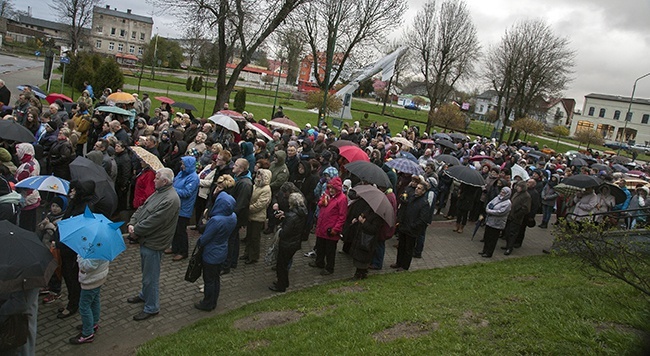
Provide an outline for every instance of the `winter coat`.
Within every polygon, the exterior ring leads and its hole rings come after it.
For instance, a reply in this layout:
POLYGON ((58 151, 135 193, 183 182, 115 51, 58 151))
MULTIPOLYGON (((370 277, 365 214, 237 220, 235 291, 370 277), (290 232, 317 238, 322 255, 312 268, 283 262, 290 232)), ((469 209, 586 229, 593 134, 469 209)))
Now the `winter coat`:
POLYGON ((204 248, 202 256, 205 263, 214 265, 224 263, 228 254, 228 239, 237 226, 237 218, 234 212, 235 203, 235 199, 227 193, 222 191, 218 195, 212 209, 209 214, 209 219, 206 224, 205 230, 196 243, 204 248))
POLYGON ((482 189, 478 187, 474 187, 466 184, 461 184, 457 204, 457 208, 460 210, 468 211, 472 210, 475 204, 478 203, 482 189))
POLYGON ((594 213, 596 208, 598 201, 597 195, 593 192, 592 193, 583 195, 580 199, 578 196, 574 197, 574 203, 576 204, 573 213, 575 216, 575 220, 578 221, 585 219, 588 219, 590 214, 594 213))
POLYGON ((304 168, 304 174, 296 173, 295 178, 291 181, 296 187, 300 189, 304 196, 306 200, 306 206, 313 206, 316 202, 316 198, 314 194, 314 189, 315 189, 319 179, 315 174, 311 174, 311 166, 308 161, 302 160, 299 164, 304 168))
POLYGON ((516 224, 521 224, 529 213, 531 208, 531 197, 527 191, 523 191, 514 193, 511 199, 511 210, 506 221, 510 222, 511 221, 516 224))
POLYGON ((181 204, 179 216, 182 217, 190 218, 192 215, 199 187, 199 178, 195 171, 196 169, 195 165, 196 159, 192 156, 183 156, 181 159, 185 167, 185 169, 179 172, 174 179, 173 186, 177 193, 181 201, 181 204))
POLYGON ((102 286, 106 281, 109 271, 109 261, 94 259, 85 259, 80 256, 77 256, 77 261, 79 268, 78 280, 83 290, 90 290, 102 286))
POLYGON ((88 132, 91 126, 91 117, 87 111, 83 113, 78 113, 73 117, 73 121, 75 126, 75 130, 80 133, 79 138, 77 142, 78 145, 82 145, 86 143, 88 139, 88 132))
MULTIPOLYGON (((32 176, 38 176, 40 173, 40 166, 38 162, 34 157, 35 153, 33 144, 28 143, 21 143, 16 145, 16 155, 22 164, 18 167, 14 176, 17 182, 32 176)), ((21 210, 32 210, 40 206, 40 195, 38 190, 27 189, 21 193, 25 198, 25 203, 21 210)))
POLYGON ((251 175, 249 171, 246 171, 234 178, 236 182, 232 195, 236 201, 234 211, 237 217, 237 223, 239 227, 248 225, 249 213, 249 209, 253 188, 253 184, 251 179, 251 175))
POLYGON ((398 212, 398 223, 397 230, 400 234, 417 237, 424 233, 430 220, 429 208, 429 204, 425 194, 418 197, 413 194, 408 196, 407 200, 400 205, 398 212))
POLYGON ((256 161, 255 157, 254 152, 253 144, 249 142, 243 142, 241 143, 242 153, 242 158, 244 158, 248 161, 249 165, 249 171, 252 175, 253 174, 256 161))
POLYGON ((70 180, 71 176, 69 168, 69 164, 75 159, 75 151, 67 138, 63 140, 58 140, 51 146, 48 163, 48 172, 50 172, 57 177, 70 180))
POLYGON ((550 180, 544 187, 542 190, 541 195, 541 204, 544 206, 554 206, 557 198, 558 198, 559 194, 556 192, 554 188, 554 184, 552 184, 550 180))
POLYGON ((131 157, 126 150, 114 156, 117 167, 117 175, 115 185, 116 190, 121 191, 127 191, 131 181, 132 173, 132 168, 131 157))
MULTIPOLYGON (((384 241, 392 238, 396 230, 396 226, 390 226, 387 222, 383 222, 379 232, 378 237, 379 241, 384 241)), ((398 206, 396 197, 391 188, 385 192, 385 193, 393 209, 395 216, 397 216, 398 206)))
POLYGON ((512 207, 512 204, 509 198, 511 193, 510 188, 505 187, 501 189, 507 189, 507 195, 503 198, 499 195, 490 201, 487 205, 485 210, 487 215, 486 218, 486 225, 495 229, 501 230, 505 229, 506 223, 510 212, 512 207))
POLYGON ((335 177, 327 184, 335 189, 335 194, 331 197, 326 189, 321 197, 318 204, 320 211, 318 217, 316 228, 316 237, 337 241, 339 240, 346 218, 348 209, 346 195, 342 193, 342 182, 339 177, 335 177))
POLYGON ((299 206, 285 212, 285 216, 282 222, 282 226, 279 232, 279 247, 280 249, 294 252, 301 249, 302 235, 307 217, 307 209, 303 206, 299 206))
POLYGON ((180 199, 176 191, 171 185, 167 185, 158 189, 135 211, 130 220, 129 225, 134 225, 134 232, 142 246, 158 251, 166 249, 170 244, 174 236, 178 219, 180 207, 180 199))
POLYGON ((203 199, 207 199, 210 192, 210 188, 213 182, 215 174, 219 168, 217 167, 212 168, 212 165, 207 165, 199 174, 199 184, 198 197, 203 199))
MULTIPOLYGON (((603 213, 611 211, 615 205, 615 199, 613 195, 609 194, 606 196, 601 193, 597 195, 598 199, 598 202, 595 209, 594 213, 603 213)), ((602 216, 598 216, 596 221, 601 221, 603 217, 602 216)))
POLYGON ((266 219, 266 210, 270 203, 272 198, 271 189, 269 185, 271 178, 271 174, 270 170, 264 169, 259 169, 257 173, 256 182, 254 185, 250 200, 249 211, 249 221, 264 222, 266 219))
POLYGON ((136 176, 135 181, 134 196, 132 204, 133 208, 137 209, 146 201, 148 197, 152 195, 155 191, 155 187, 154 180, 156 172, 148 167, 144 169, 136 176))
POLYGON ((288 181, 289 177, 288 167, 285 164, 286 156, 286 152, 282 151, 279 151, 275 153, 276 161, 272 162, 269 168, 272 174, 272 177, 270 185, 273 193, 277 192, 284 183, 288 181))

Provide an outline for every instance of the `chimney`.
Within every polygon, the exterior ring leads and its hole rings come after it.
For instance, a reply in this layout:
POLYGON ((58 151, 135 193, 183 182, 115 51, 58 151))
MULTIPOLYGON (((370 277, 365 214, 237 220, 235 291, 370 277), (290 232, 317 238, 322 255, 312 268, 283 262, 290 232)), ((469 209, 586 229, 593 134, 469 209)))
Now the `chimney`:
POLYGON ((110 5, 106 5, 105 7, 106 9, 110 9, 110 5))
POLYGON ((131 11, 131 9, 127 9, 127 14, 131 14, 132 9, 131 11))

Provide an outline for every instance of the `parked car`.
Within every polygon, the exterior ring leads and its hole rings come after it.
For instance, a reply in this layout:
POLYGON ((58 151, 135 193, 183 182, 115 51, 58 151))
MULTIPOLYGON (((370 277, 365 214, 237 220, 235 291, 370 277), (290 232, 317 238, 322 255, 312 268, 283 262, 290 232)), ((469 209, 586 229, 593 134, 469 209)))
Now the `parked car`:
POLYGON ((404 106, 405 109, 414 110, 419 111, 420 109, 421 108, 417 105, 413 103, 411 103, 409 104, 404 106))
POLYGON ((650 154, 650 146, 649 146, 638 144, 634 145, 633 145, 628 148, 629 151, 633 151, 639 153, 650 154))
POLYGON ((616 150, 620 149, 627 150, 629 149, 629 147, 627 143, 615 141, 609 141, 604 144, 605 148, 606 147, 616 150))

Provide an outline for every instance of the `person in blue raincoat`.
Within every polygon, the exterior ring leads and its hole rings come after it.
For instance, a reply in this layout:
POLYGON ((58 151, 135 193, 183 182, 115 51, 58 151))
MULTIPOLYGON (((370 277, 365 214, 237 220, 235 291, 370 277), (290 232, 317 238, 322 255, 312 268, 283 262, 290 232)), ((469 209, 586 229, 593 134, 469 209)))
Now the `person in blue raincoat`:
POLYGON ((172 243, 171 249, 164 250, 166 254, 174 254, 173 261, 179 261, 188 257, 188 245, 187 226, 194 210, 194 206, 199 188, 199 178, 196 172, 196 159, 192 156, 185 156, 181 158, 181 170, 174 179, 173 186, 181 200, 181 205, 175 234, 172 243))
POLYGON ((228 254, 228 241, 230 236, 237 226, 237 218, 234 212, 235 203, 235 199, 225 191, 221 191, 218 195, 211 211, 209 215, 210 217, 206 225, 205 230, 197 242, 198 246, 203 246, 203 264, 204 298, 200 301, 194 304, 195 308, 205 311, 213 311, 216 307, 220 289, 220 275, 222 264, 226 261, 228 254))

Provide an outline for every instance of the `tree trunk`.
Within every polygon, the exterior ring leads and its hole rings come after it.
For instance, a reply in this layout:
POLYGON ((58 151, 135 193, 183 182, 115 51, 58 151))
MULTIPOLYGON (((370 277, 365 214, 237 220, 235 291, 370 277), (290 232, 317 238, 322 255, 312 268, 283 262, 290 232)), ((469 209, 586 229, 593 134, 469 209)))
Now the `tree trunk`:
POLYGON ((390 90, 393 79, 394 76, 391 76, 391 77, 388 84, 386 88, 386 93, 384 96, 383 101, 383 105, 381 113, 381 116, 384 116, 387 102, 390 95, 390 90))

